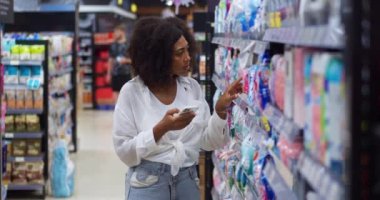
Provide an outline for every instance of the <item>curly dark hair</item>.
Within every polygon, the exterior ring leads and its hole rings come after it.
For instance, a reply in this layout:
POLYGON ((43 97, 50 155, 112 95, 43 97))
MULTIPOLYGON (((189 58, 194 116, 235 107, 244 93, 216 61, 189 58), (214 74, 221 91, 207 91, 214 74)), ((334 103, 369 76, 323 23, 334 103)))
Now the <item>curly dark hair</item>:
POLYGON ((129 55, 132 61, 131 66, 132 64, 132 74, 134 75, 138 75, 135 68, 142 64, 141 63, 145 62, 146 58, 146 52, 142 50, 142 47, 147 47, 150 43, 152 34, 155 29, 162 21, 162 19, 158 17, 146 17, 139 19, 134 26, 134 30, 133 33, 128 50, 129 55))
MULTIPOLYGON (((195 41, 183 21, 179 21, 175 19, 167 19, 163 20, 155 17, 150 17, 146 18, 142 18, 136 23, 134 31, 132 35, 131 44, 129 50, 130 56, 132 60, 132 65, 135 75, 139 75, 147 87, 156 86, 163 86, 169 84, 171 73, 172 58, 174 45, 179 39, 183 35, 188 42, 190 47, 189 51, 195 51, 195 41)), ((192 57, 195 53, 193 54, 189 52, 192 57)))

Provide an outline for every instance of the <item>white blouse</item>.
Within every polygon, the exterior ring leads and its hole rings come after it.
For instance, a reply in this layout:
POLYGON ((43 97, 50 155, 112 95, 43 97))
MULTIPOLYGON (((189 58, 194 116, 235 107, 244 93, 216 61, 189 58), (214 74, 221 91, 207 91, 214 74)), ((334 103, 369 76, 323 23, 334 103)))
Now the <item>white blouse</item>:
POLYGON ((211 116, 209 108, 199 84, 194 79, 186 77, 181 77, 177 78, 177 91, 175 99, 172 104, 166 105, 159 101, 143 82, 141 78, 135 77, 123 86, 120 92, 118 100, 115 108, 113 126, 113 140, 115 149, 118 156, 126 165, 130 167, 138 165, 142 159, 171 165, 171 174, 176 175, 181 167, 188 167, 198 163, 199 151, 202 149, 208 151, 223 147, 229 138, 226 132, 226 120, 221 119, 216 113, 211 116), (167 132, 156 144, 153 133, 153 128, 164 116, 167 110, 174 108, 182 109, 187 106, 198 106, 199 108, 194 119, 188 126, 181 130, 167 132))

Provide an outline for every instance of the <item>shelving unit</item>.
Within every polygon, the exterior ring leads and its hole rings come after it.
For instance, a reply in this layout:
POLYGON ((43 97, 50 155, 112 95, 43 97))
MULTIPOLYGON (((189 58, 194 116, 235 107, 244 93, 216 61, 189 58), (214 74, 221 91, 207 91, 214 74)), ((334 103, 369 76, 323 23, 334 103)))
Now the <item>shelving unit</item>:
POLYGON ((44 133, 42 132, 18 132, 12 133, 6 132, 3 136, 4 139, 37 139, 42 138, 44 133))
MULTIPOLYGON (((380 197, 380 192, 369 185, 379 184, 380 176, 375 167, 380 163, 372 148, 380 149, 378 144, 379 138, 377 133, 380 122, 379 114, 373 114, 374 110, 378 111, 380 108, 375 99, 380 96, 377 80, 380 75, 378 57, 380 50, 380 29, 375 25, 380 7, 379 2, 371 1, 358 2, 350 0, 341 5, 340 10, 345 10, 340 16, 345 26, 328 25, 308 26, 302 27, 298 25, 278 28, 271 28, 264 30, 262 34, 250 33, 237 34, 233 33, 214 33, 210 31, 207 35, 208 41, 228 49, 237 49, 241 51, 248 51, 252 54, 263 54, 267 49, 270 55, 285 53, 285 50, 293 48, 302 48, 318 53, 327 53, 339 56, 343 63, 345 76, 345 91, 349 118, 347 122, 348 126, 348 135, 343 138, 345 147, 350 149, 345 156, 343 170, 337 166, 332 169, 328 167, 325 160, 315 157, 315 152, 311 152, 306 148, 298 158, 297 164, 287 168, 286 163, 270 145, 266 146, 268 155, 272 161, 264 168, 264 173, 269 179, 269 184, 276 194, 287 199, 306 199, 307 193, 319 199, 375 199, 380 197), (339 170, 343 171, 343 177, 337 176, 339 170), (365 164, 357 161, 370 159, 365 164), (372 128, 367 129, 363 127, 364 123, 372 128), (363 94, 363 87, 368 89, 363 94), (363 176, 372 178, 364 180, 363 176)), ((305 128, 300 126, 298 122, 280 109, 277 105, 270 103, 263 107, 256 105, 252 105, 248 100, 247 95, 242 94, 233 103, 246 112, 247 116, 253 113, 252 117, 266 118, 273 129, 280 136, 285 136, 288 141, 296 141, 303 138, 305 134, 305 128)), ((217 74, 211 73, 212 79, 216 87, 224 92, 226 81, 217 74)), ((210 55, 207 59, 210 65, 214 65, 214 49, 210 49, 210 55)), ((230 30, 229 23, 221 21, 226 26, 218 30, 230 30)), ((220 24, 215 22, 216 31, 220 24)), ((213 197, 218 196, 213 189, 213 197)), ((281 9, 281 21, 284 16, 281 9)), ((217 13, 212 9, 208 11, 217 13)))
MULTIPOLYGON (((51 156, 48 150, 49 145, 52 146, 52 138, 54 131, 50 125, 56 121, 51 122, 49 115, 53 115, 56 113, 48 111, 51 104, 52 99, 69 97, 71 105, 70 110, 67 114, 72 124, 66 127, 72 131, 64 133, 66 134, 70 133, 70 142, 68 147, 71 153, 77 151, 77 135, 76 130, 77 122, 76 118, 77 76, 77 38, 78 32, 77 28, 78 14, 78 4, 74 5, 67 5, 58 7, 52 6, 41 6, 41 10, 15 12, 15 20, 17 23, 4 26, 4 32, 7 33, 21 32, 47 34, 50 38, 50 33, 59 34, 73 38, 71 50, 64 51, 53 54, 47 51, 50 46, 47 41, 43 41, 45 46, 45 56, 46 60, 43 62, 44 70, 44 97, 43 110, 9 110, 8 113, 25 114, 26 112, 36 114, 42 116, 41 121, 42 133, 38 132, 31 133, 27 132, 9 132, 3 137, 9 140, 36 140, 40 139, 45 142, 42 145, 43 153, 38 156, 10 157, 10 162, 33 161, 31 162, 44 161, 44 176, 45 180, 43 185, 39 184, 16 185, 12 183, 8 185, 8 196, 11 198, 30 198, 32 195, 38 198, 44 199, 46 195, 46 184, 49 183, 50 167, 48 160, 51 156), (54 80, 65 76, 70 78, 70 82, 64 90, 54 90, 49 85, 54 80), (49 66, 47 60, 52 61, 49 66)), ((37 65, 42 63, 40 62, 10 61, 3 61, 10 64, 18 64, 37 65)), ((60 88, 61 83, 56 83, 53 88, 60 88)), ((25 44, 32 44, 37 41, 29 40, 25 44)), ((63 130, 54 130, 58 132, 63 130)), ((57 52, 61 51, 60 47, 57 52)), ((61 129, 58 125, 57 129, 61 129)))
MULTIPOLYGON (((49 109, 46 103, 45 103, 42 110, 38 109, 7 109, 6 115, 38 115, 40 119, 40 124, 41 130, 36 132, 5 132, 2 136, 2 140, 8 140, 11 144, 15 140, 39 140, 41 143, 41 154, 37 156, 17 156, 7 155, 7 163, 25 163, 44 162, 43 171, 44 183, 48 178, 48 168, 49 164, 48 149, 48 117, 49 109)), ((1 60, 8 65, 14 65, 18 66, 23 65, 39 65, 42 67, 44 84, 40 86, 43 90, 43 102, 48 102, 48 85, 45 81, 49 79, 48 70, 48 63, 47 58, 49 54, 48 51, 48 42, 43 40, 16 40, 16 44, 21 45, 43 45, 45 49, 44 56, 45 60, 35 61, 19 61, 15 60, 9 61, 5 59, 1 60)), ((36 185, 32 184, 20 185, 13 184, 11 182, 7 186, 8 196, 11 197, 19 191, 38 191, 38 197, 44 197, 46 194, 45 185, 43 184, 36 185)), ((33 90, 25 85, 11 85, 7 84, 4 88, 6 90, 33 90)))
POLYGON ((94 53, 95 57, 93 61, 94 62, 93 67, 93 100, 94 108, 99 109, 106 108, 113 105, 112 89, 110 83, 106 83, 106 75, 109 68, 108 64, 110 47, 111 47, 113 39, 113 35, 112 31, 107 33, 94 33, 94 53), (100 38, 102 39, 95 39, 100 38))
POLYGON ((94 83, 94 65, 93 67, 94 59, 94 42, 93 35, 95 27, 95 22, 94 15, 92 14, 81 13, 80 15, 79 26, 80 30, 79 39, 80 49, 78 55, 80 59, 79 65, 81 70, 82 80, 82 95, 81 99, 82 103, 82 108, 86 109, 90 109, 94 108, 94 95, 93 91, 94 83))

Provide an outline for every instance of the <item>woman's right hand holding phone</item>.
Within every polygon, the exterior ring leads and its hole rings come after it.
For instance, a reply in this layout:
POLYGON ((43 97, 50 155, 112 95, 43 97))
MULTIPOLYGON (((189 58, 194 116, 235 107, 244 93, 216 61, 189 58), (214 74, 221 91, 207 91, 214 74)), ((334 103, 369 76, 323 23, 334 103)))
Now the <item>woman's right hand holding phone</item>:
POLYGON ((184 128, 188 125, 189 125, 196 115, 193 111, 177 114, 180 113, 180 109, 171 109, 166 112, 166 113, 162 120, 153 128, 153 132, 155 139, 156 142, 160 140, 160 139, 166 132, 174 130, 180 130, 184 128))

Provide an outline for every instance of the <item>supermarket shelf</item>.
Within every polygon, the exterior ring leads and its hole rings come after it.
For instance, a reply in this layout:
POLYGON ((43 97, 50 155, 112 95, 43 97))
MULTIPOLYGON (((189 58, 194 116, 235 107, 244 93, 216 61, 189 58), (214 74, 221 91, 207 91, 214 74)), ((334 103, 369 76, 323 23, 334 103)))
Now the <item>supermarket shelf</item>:
POLYGON ((339 50, 344 48, 344 31, 339 28, 334 28, 327 26, 313 26, 311 27, 291 27, 285 28, 267 29, 263 38, 264 41, 280 43, 299 46, 304 46, 320 48, 337 49, 339 50))
POLYGON ((5 59, 1 60, 1 62, 3 65, 42 65, 42 62, 44 61, 38 60, 16 60, 5 59))
POLYGON ((57 57, 61 57, 70 56, 72 55, 72 52, 68 52, 64 53, 52 54, 51 56, 55 58, 57 57))
POLYGON ((26 85, 16 84, 5 84, 4 87, 5 90, 26 90, 27 88, 27 86, 26 85))
POLYGON ((43 112, 43 110, 35 109, 7 109, 6 114, 11 114, 9 115, 14 114, 42 114, 43 112))
POLYGON ((288 169, 273 151, 269 149, 268 152, 274 160, 275 166, 277 170, 283 179, 286 183, 289 188, 293 188, 294 177, 292 172, 288 169))
MULTIPOLYGON (((219 167, 220 166, 219 162, 215 156, 216 155, 212 154, 212 160, 214 164, 214 167, 217 169, 218 173, 221 177, 224 182, 228 182, 228 180, 224 173, 223 172, 219 167)), ((233 193, 231 192, 235 189, 239 194, 241 198, 239 199, 245 199, 244 197, 244 193, 240 190, 235 181, 234 182, 233 188, 231 188, 230 192, 233 193)))
POLYGON ((212 43, 223 46, 232 48, 239 49, 242 51, 252 51, 257 54, 260 54, 265 52, 269 45, 268 42, 262 42, 264 41, 246 39, 229 37, 215 37, 212 39, 212 43))
POLYGON ((290 141, 294 141, 300 137, 302 131, 292 120, 287 118, 283 113, 272 105, 271 104, 267 104, 263 112, 263 113, 269 121, 270 123, 280 134, 284 134, 290 141))
POLYGON ((88 68, 84 68, 83 71, 84 73, 88 74, 92 74, 93 72, 93 70, 88 68))
POLYGON ((51 95, 57 95, 64 94, 69 91, 73 89, 73 87, 74 86, 71 85, 67 86, 67 87, 63 89, 53 90, 51 93, 51 95))
POLYGON ((79 35, 79 37, 92 37, 92 33, 90 32, 80 32, 79 35))
MULTIPOLYGON (((255 105, 250 105, 248 101, 248 98, 246 94, 240 94, 238 99, 234 101, 241 109, 251 111, 251 112, 255 111, 259 111, 268 119, 270 123, 274 128, 275 129, 281 133, 279 134, 283 134, 291 141, 293 141, 301 136, 301 134, 302 130, 291 120, 286 117, 283 113, 272 105, 271 104, 267 104, 263 112, 260 111, 262 110, 255 105)), ((212 78, 212 80, 216 86, 218 88, 224 91, 226 87, 226 83, 222 79, 217 76, 219 75, 214 74, 212 78)))
POLYGON ((39 161, 43 162, 44 160, 44 154, 42 154, 38 156, 8 156, 8 157, 7 161, 10 162, 41 162, 39 161))
POLYGON ((39 190, 43 190, 44 186, 45 185, 37 184, 31 184, 23 185, 13 184, 9 184, 7 187, 8 190, 11 191, 25 190, 25 191, 27 190, 32 191, 39 190))
POLYGON ((252 40, 261 41, 262 35, 257 33, 247 32, 243 33, 216 33, 215 32, 214 37, 219 38, 230 38, 237 39, 252 40))
POLYGON ((92 65, 92 61, 86 62, 84 62, 80 61, 79 64, 82 65, 92 65))
POLYGON ((90 52, 78 52, 78 56, 86 56, 87 57, 92 56, 92 53, 90 52))
POLYGON ((252 177, 248 175, 244 169, 243 172, 247 178, 248 182, 248 184, 247 184, 252 194, 254 195, 255 199, 255 200, 259 200, 259 196, 256 188, 254 185, 254 183, 250 178, 252 177))
POLYGON ((344 199, 344 194, 345 189, 341 181, 335 176, 331 172, 327 167, 323 165, 318 161, 310 156, 309 154, 304 151, 301 155, 299 159, 297 168, 301 175, 318 194, 320 196, 324 199, 344 199))
POLYGON ((93 104, 84 104, 81 106, 85 109, 92 109, 93 108, 93 104))
POLYGON ((277 197, 286 197, 287 200, 297 200, 297 198, 294 192, 289 188, 285 182, 285 181, 276 168, 274 163, 270 161, 269 160, 266 164, 264 170, 263 168, 263 172, 269 183, 269 184, 273 190, 277 197))
POLYGON ((3 138, 8 139, 35 139, 42 138, 43 134, 43 132, 16 132, 14 133, 5 133, 3 136, 3 138))
POLYGON ((48 75, 53 76, 60 76, 65 74, 70 73, 74 70, 73 69, 72 67, 67 67, 69 68, 65 68, 58 70, 50 72, 50 74, 48 75))
POLYGON ((81 5, 79 8, 79 12, 82 13, 113 13, 122 16, 126 18, 132 19, 136 19, 136 15, 130 12, 124 10, 116 6, 107 5, 109 6, 103 5, 99 5, 101 6, 95 5, 81 5))
POLYGON ((92 79, 85 79, 84 78, 83 83, 90 84, 93 82, 92 79))

